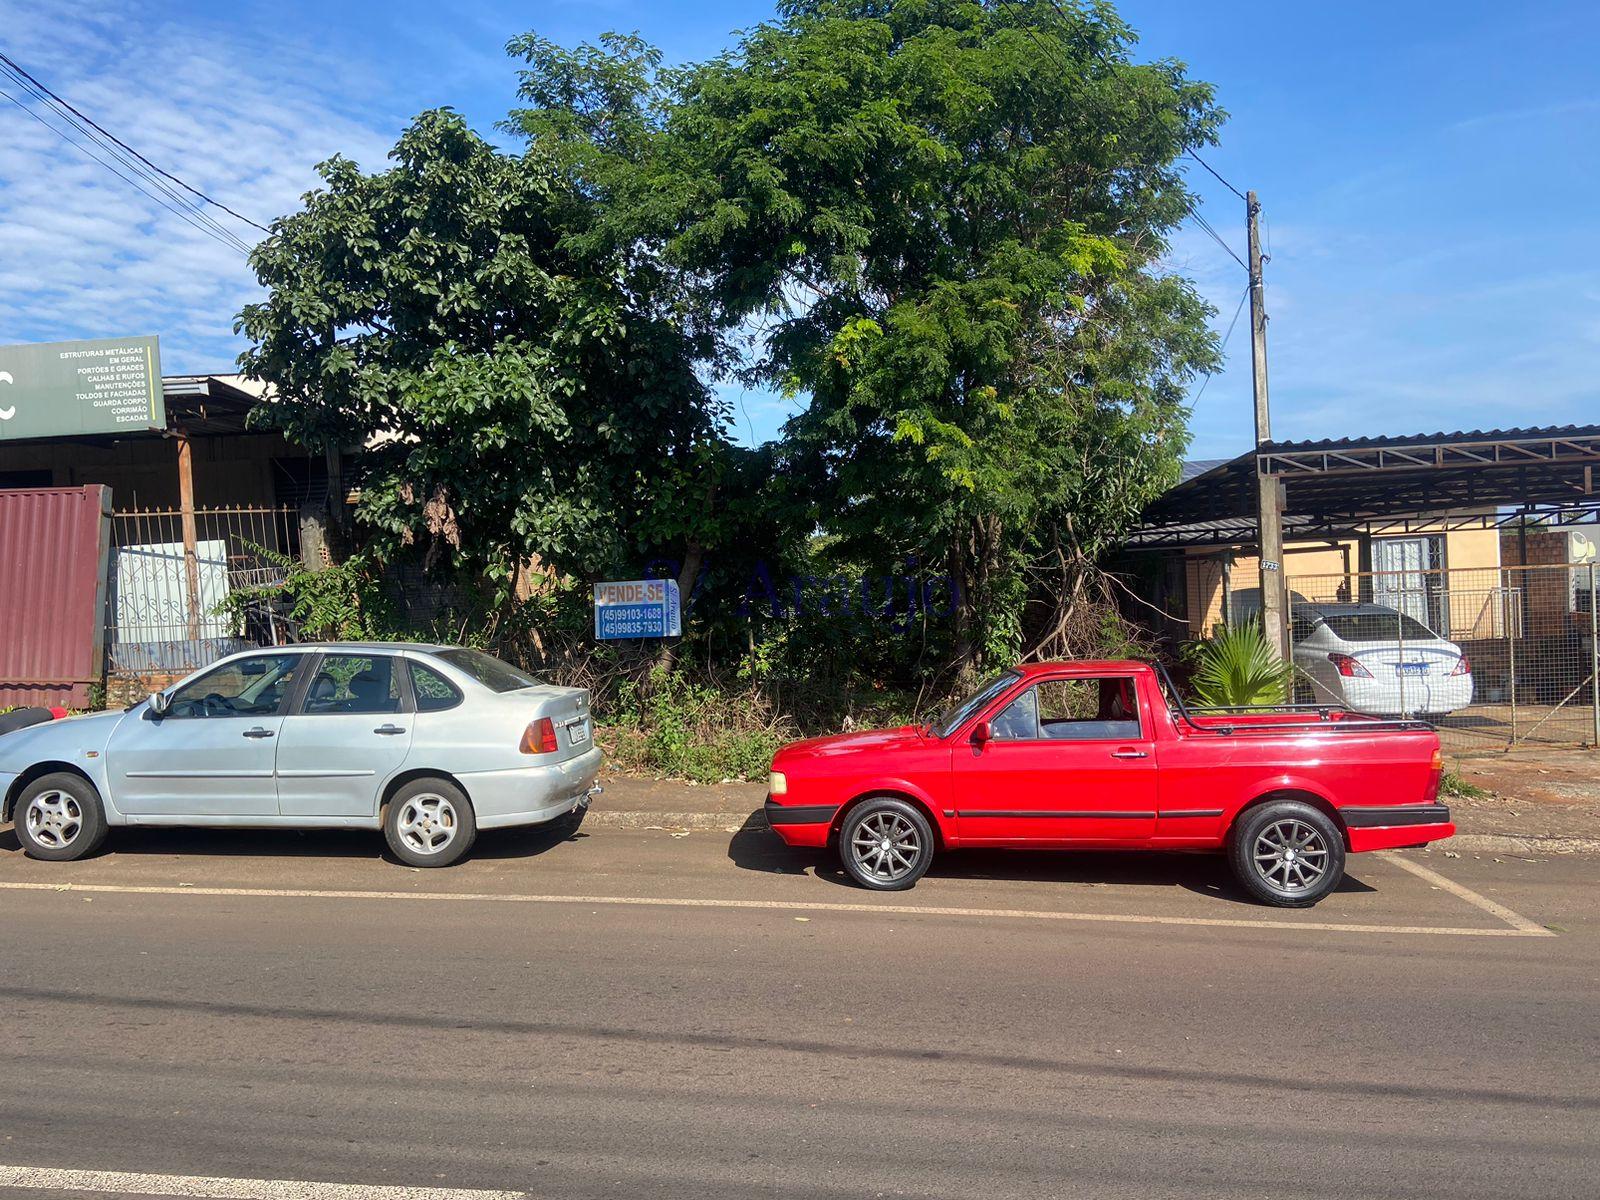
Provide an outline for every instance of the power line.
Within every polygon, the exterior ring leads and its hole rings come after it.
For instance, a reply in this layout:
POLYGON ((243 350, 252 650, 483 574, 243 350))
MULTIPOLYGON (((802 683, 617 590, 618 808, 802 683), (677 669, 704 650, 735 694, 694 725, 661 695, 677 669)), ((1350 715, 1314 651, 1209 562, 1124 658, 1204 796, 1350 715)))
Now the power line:
MULTIPOLYGON (((271 233, 268 228, 236 211, 155 164, 144 155, 125 143, 49 88, 8 56, 0 51, 0 69, 34 95, 65 114, 67 122, 101 145, 126 166, 166 192, 175 195, 163 180, 169 181, 208 205, 212 206, 263 233, 271 233), (152 180, 149 171, 161 178, 152 180)), ((228 232, 205 214, 204 220, 221 232, 228 232)), ((248 252, 248 245, 232 235, 227 235, 248 252)), ((198 212, 198 206, 191 206, 198 212)))
MULTIPOLYGON (((1241 297, 1219 348, 1219 356, 1225 351, 1243 308, 1244 304, 1250 293, 1250 288, 1248 284, 1241 297)), ((1215 372, 1208 372, 1190 405, 1191 410, 1198 403, 1215 372)))
POLYGON ((229 232, 204 219, 201 214, 150 189, 135 176, 130 176, 87 146, 51 123, 18 98, 0 88, 0 95, 38 123, 134 188, 162 208, 202 233, 235 250, 248 254, 250 247, 229 232))
POLYGON ((1237 197, 1241 200, 1246 200, 1245 195, 1212 167, 1191 148, 1186 153, 1237 197))

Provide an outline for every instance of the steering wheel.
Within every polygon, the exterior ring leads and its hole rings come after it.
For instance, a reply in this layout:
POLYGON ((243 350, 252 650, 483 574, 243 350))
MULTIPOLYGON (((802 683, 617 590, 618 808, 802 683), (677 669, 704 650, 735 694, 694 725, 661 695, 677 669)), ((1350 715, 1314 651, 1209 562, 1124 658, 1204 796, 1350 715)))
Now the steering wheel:
POLYGON ((204 709, 208 715, 231 715, 234 711, 227 698, 215 692, 205 695, 202 702, 204 709))

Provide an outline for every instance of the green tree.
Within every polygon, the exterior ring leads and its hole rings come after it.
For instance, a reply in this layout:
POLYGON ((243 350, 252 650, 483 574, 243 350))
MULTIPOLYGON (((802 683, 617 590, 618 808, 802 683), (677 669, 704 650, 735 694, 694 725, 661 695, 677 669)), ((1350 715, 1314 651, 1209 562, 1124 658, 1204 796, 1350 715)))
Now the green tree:
POLYGON ((714 344, 690 328, 678 299, 647 257, 591 248, 597 209, 546 145, 507 155, 474 134, 457 114, 442 109, 420 115, 397 142, 389 168, 368 175, 341 157, 320 166, 323 184, 256 249, 251 262, 268 296, 243 310, 237 326, 254 344, 240 359, 246 372, 274 386, 260 418, 308 449, 362 447, 359 518, 381 553, 419 544, 433 560, 506 584, 529 556, 586 578, 658 554, 682 556, 714 534, 714 493, 729 457, 723 407, 696 374, 699 361, 714 357, 714 344))
POLYGON ((516 124, 535 144, 557 145, 564 170, 605 201, 603 243, 658 245, 661 268, 695 284, 702 318, 754 342, 746 375, 808 401, 785 431, 782 472, 847 558, 886 565, 912 555, 946 564, 962 588, 951 651, 956 665, 1081 649, 1085 629, 1097 636, 1106 598, 1095 561, 1124 534, 1145 502, 1173 480, 1186 439, 1185 384, 1216 361, 1204 302, 1163 264, 1169 234, 1186 212, 1180 156, 1212 140, 1221 118, 1208 86, 1189 80, 1179 62, 1132 63, 1133 35, 1109 5, 1016 0, 792 0, 725 56, 672 73, 636 38, 616 38, 569 53, 531 36, 511 46, 529 60, 516 124))

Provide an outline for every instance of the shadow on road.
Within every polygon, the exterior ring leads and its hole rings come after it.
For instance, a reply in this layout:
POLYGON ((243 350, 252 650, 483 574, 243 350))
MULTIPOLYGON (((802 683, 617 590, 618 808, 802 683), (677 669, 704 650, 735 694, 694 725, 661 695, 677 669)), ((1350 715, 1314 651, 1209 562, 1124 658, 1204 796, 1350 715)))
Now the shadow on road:
MULTIPOLYGON (((1222 854, 1145 851, 1037 851, 973 849, 943 852, 935 860, 926 878, 1110 885, 1170 886, 1218 900, 1260 908, 1260 904, 1236 883, 1222 854)), ((739 868, 768 874, 811 875, 843 887, 861 891, 830 851, 787 847, 770 828, 762 811, 755 811, 729 842, 728 857, 739 868)), ((1377 890, 1347 872, 1336 894, 1371 893, 1377 890)))
MULTIPOLYGON (((246 828, 146 828, 120 827, 112 829, 102 849, 82 861, 88 862, 109 856, 134 855, 273 858, 378 859, 396 865, 405 865, 389 851, 380 830, 301 830, 246 828)), ((566 842, 591 836, 568 820, 541 826, 481 831, 463 862, 538 857, 566 842)), ((0 851, 21 853, 21 847, 10 825, 0 827, 0 851)))

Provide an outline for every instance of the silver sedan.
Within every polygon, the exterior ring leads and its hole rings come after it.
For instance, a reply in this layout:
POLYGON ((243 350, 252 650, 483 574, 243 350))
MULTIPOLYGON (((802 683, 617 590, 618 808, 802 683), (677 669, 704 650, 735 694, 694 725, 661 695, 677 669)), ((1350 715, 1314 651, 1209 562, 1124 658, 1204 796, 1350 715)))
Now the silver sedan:
POLYGON ((486 653, 448 645, 340 643, 255 650, 231 656, 128 709, 51 722, 0 736, 0 821, 9 818, 23 847, 35 858, 65 861, 97 849, 112 825, 382 829, 395 856, 415 866, 447 866, 468 851, 479 829, 534 825, 582 817, 600 767, 587 690, 549 686, 486 653))

